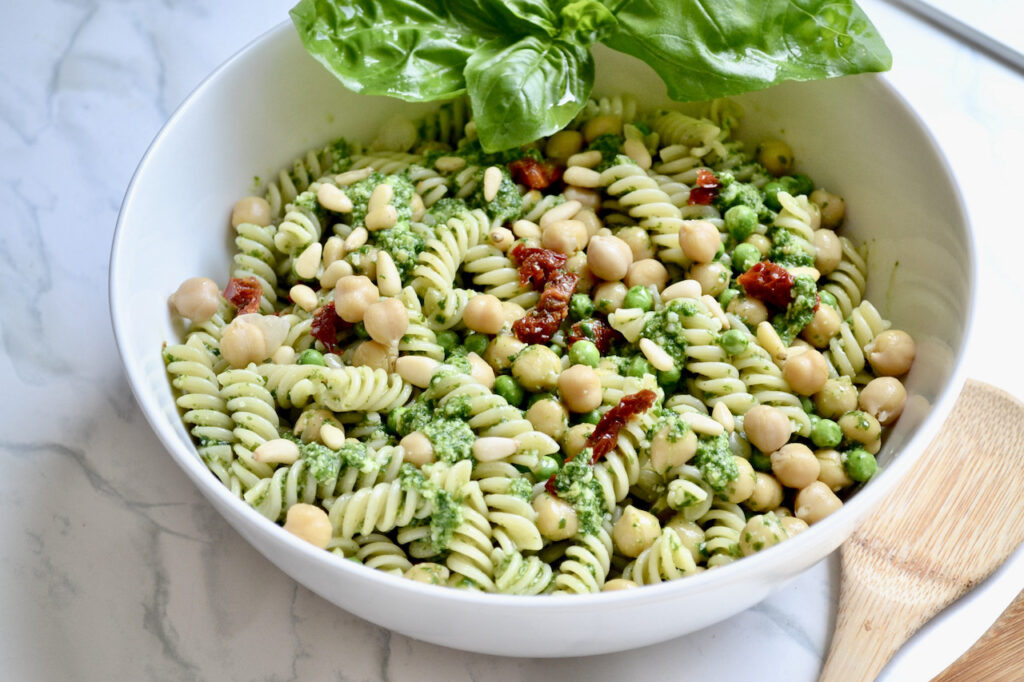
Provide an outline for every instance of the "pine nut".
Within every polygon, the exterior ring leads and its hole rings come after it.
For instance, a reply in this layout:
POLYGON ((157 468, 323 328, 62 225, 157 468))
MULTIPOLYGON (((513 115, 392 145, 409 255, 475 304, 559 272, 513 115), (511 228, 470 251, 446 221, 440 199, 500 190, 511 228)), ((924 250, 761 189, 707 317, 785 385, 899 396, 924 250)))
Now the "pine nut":
POLYGON ((419 466, 435 461, 435 454, 431 441, 421 432, 417 431, 413 431, 400 440, 399 446, 405 450, 404 461, 419 466))
POLYGON ((344 239, 336 235, 334 235, 328 238, 323 248, 323 258, 324 268, 328 267, 333 263, 343 258, 345 254, 344 243, 344 239))
POLYGON ((345 253, 350 253, 360 248, 367 242, 368 236, 367 228, 363 227, 356 227, 344 241, 344 249, 345 253))
POLYGON ((563 220, 573 218, 576 214, 582 208, 582 204, 578 201, 567 201, 546 211, 540 218, 539 224, 542 229, 553 223, 563 220))
POLYGON ((592 168, 598 165, 603 159, 601 152, 597 150, 593 150, 575 154, 569 157, 567 161, 567 166, 576 166, 592 168))
POLYGON ((394 261, 389 252, 380 249, 377 255, 377 284, 381 296, 397 296, 401 291, 402 286, 400 276, 394 261))
POLYGON ((820 280, 821 275, 820 271, 813 267, 807 266, 799 266, 788 268, 788 272, 794 277, 801 276, 809 276, 816 281, 820 280))
POLYGON ((321 440, 324 445, 333 450, 338 450, 342 448, 345 442, 345 434, 343 430, 331 424, 325 423, 320 428, 319 435, 321 440))
POLYGON ((562 176, 567 184, 577 187, 590 188, 595 188, 600 186, 600 173, 592 169, 581 166, 569 166, 562 176))
POLYGON ((532 222, 527 220, 516 220, 512 226, 512 231, 516 237, 530 239, 541 239, 541 230, 539 226, 532 222))
POLYGON ((720 435, 724 430, 724 426, 710 417, 697 413, 693 413, 687 412, 680 415, 683 420, 686 421, 695 432, 706 435, 715 436, 720 435))
POLYGON ((483 178, 483 194, 485 201, 492 202, 497 196, 503 178, 501 170, 495 166, 490 166, 485 170, 483 178))
POLYGON ((332 263, 325 269, 320 278, 320 285, 323 290, 333 289, 341 278, 353 274, 352 266, 347 262, 343 260, 339 260, 332 263))
POLYGON ((293 441, 279 438, 266 441, 256 448, 253 452, 253 459, 258 462, 267 463, 279 463, 289 465, 298 460, 300 453, 298 446, 293 441))
POLYGON ((514 439, 502 437, 486 437, 478 438, 474 443, 472 449, 474 457, 479 461, 484 462, 488 462, 501 460, 513 455, 517 451, 518 445, 514 439))
POLYGON ((685 280, 673 284, 667 287, 662 291, 661 296, 663 302, 667 302, 679 298, 692 298, 696 299, 701 297, 701 288, 700 283, 695 280, 685 280))
POLYGON ((449 173, 457 171, 461 169, 466 165, 466 161, 464 158, 455 156, 441 156, 435 162, 435 169, 444 173, 449 173))
POLYGON ((675 364, 671 356, 660 346, 650 339, 646 338, 642 338, 639 343, 639 348, 650 363, 657 369, 663 371, 670 371, 675 368, 675 364))
POLYGON ((651 155, 642 141, 634 139, 628 139, 623 145, 623 152, 633 160, 641 168, 645 170, 650 169, 652 162, 651 155))
POLYGON ((294 261, 294 269, 297 275, 303 279, 311 279, 315 277, 320 265, 322 253, 322 245, 318 242, 314 242, 305 249, 294 261))
POLYGON ((770 322, 764 321, 757 326, 756 333, 757 341, 771 356, 777 364, 782 362, 786 359, 788 352, 786 347, 770 322))
POLYGON ((391 202, 394 197, 394 192, 393 188, 390 184, 382 182, 375 187, 370 196, 368 202, 368 212, 373 212, 384 207, 391 202))
POLYGON ((511 230, 504 227, 498 227, 489 232, 489 240, 491 244, 503 252, 508 250, 512 245, 514 241, 514 236, 511 230))
POLYGON ((353 204, 350 198, 341 189, 334 185, 330 184, 322 184, 317 191, 317 199, 321 206, 331 211, 341 213, 350 213, 353 209, 353 204))
POLYGON ((290 346, 283 345, 272 355, 271 359, 274 364, 284 365, 293 364, 296 356, 295 350, 290 346))
POLYGON ((311 288, 304 284, 297 284, 290 289, 289 296, 294 303, 307 312, 311 312, 318 307, 318 298, 316 292, 311 288))
POLYGON ((391 228, 397 223, 398 217, 396 208, 392 204, 387 204, 377 209, 372 210, 366 215, 365 224, 368 230, 374 231, 391 228))
POLYGON ((411 217, 413 221, 420 222, 425 215, 426 209, 422 197, 418 194, 414 194, 410 202, 410 207, 412 211, 411 217))
POLYGON ((723 426, 726 431, 732 433, 735 428, 735 421, 733 416, 727 405, 723 402, 718 402, 712 410, 712 418, 723 426))
POLYGON ((721 322, 723 330, 727 330, 731 328, 731 324, 720 304, 716 299, 708 294, 701 295, 701 301, 705 304, 711 313, 717 320, 721 322))
POLYGON ((433 375, 440 363, 436 360, 423 356, 406 355, 398 358, 396 362, 396 370, 403 380, 419 388, 427 388, 433 375))
POLYGON ((347 171, 335 176, 335 184, 340 187, 351 185, 368 177, 372 174, 374 169, 370 167, 347 171))

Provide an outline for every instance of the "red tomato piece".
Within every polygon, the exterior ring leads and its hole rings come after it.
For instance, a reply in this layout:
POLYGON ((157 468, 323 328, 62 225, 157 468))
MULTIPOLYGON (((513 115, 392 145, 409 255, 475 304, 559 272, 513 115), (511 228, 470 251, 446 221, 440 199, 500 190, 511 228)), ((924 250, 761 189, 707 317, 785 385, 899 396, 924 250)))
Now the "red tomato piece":
POLYGON ((697 186, 691 189, 688 201, 688 205, 709 205, 718 195, 721 185, 717 177, 710 170, 704 169, 699 169, 697 173, 697 186))
POLYGON ((543 163, 528 157, 524 157, 508 164, 509 171, 515 181, 532 189, 544 189, 561 179, 562 169, 557 165, 550 163, 543 163))
POLYGON ((223 297, 235 306, 239 315, 257 312, 262 296, 262 287, 256 278, 251 277, 247 278, 231 278, 224 290, 223 297))
POLYGON ((794 278, 784 267, 769 261, 762 261, 754 265, 736 279, 748 295, 761 301, 781 307, 787 306, 790 301, 794 278))

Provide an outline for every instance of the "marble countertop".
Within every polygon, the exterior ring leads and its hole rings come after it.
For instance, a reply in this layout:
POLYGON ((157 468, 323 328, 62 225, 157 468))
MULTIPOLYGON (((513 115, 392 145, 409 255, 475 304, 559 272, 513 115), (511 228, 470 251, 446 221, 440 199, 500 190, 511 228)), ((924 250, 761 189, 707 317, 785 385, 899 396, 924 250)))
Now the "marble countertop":
MULTIPOLYGON (((813 680, 819 670, 833 626, 838 589, 838 560, 833 555, 754 608, 688 637, 631 652, 581 659, 512 659, 456 652, 395 635, 345 613, 295 583, 259 555, 218 516, 165 454, 130 394, 112 338, 106 295, 108 253, 119 204, 136 164, 163 122, 203 77, 252 38, 284 19, 289 2, 156 0, 13 0, 0 27, 0 207, 0 382, 4 388, 0 435, 0 659, 11 680, 214 679, 465 680, 679 678, 813 680)), ((966 374, 1024 396, 1024 365, 1005 359, 1023 330, 1018 292, 1024 287, 1024 222, 1014 200, 1020 193, 1017 167, 1024 148, 1024 79, 883 2, 862 0, 893 49, 896 67, 887 77, 921 114, 953 166, 978 236, 981 305, 966 374)), ((927 680, 967 649, 1024 586, 1024 554, 1019 550, 1010 563, 915 637, 882 677, 891 680, 927 680)), ((980 16, 1004 16, 995 26, 1023 25, 1024 10, 996 0, 979 0, 971 4, 980 16)))

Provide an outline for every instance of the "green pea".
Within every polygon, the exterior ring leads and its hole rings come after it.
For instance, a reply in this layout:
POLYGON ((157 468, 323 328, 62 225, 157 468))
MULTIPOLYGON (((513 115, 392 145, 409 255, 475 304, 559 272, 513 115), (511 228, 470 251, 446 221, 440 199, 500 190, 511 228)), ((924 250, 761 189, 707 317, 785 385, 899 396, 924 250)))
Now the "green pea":
POLYGON ((754 232, 758 223, 756 212, 751 207, 744 205, 739 205, 729 208, 724 215, 724 220, 725 226, 730 235, 738 242, 742 242, 754 232))
POLYGON ((365 328, 364 322, 359 322, 354 325, 354 331, 357 337, 361 339, 370 339, 369 335, 365 328))
POLYGON ((812 193, 814 189, 814 183, 807 175, 800 173, 795 173, 783 179, 788 186, 787 191, 792 195, 808 195, 812 193))
POLYGON ((449 330, 444 330, 436 333, 436 338, 437 342, 443 349, 446 355, 450 353, 457 346, 459 341, 458 336, 456 333, 449 330))
POLYGON ((862 448, 854 448, 845 453, 843 460, 845 471, 854 481, 860 482, 864 482, 868 480, 874 475, 877 470, 877 462, 874 456, 862 448))
POLYGON ((552 393, 543 392, 539 393, 532 394, 529 398, 527 403, 527 407, 531 407, 537 402, 541 400, 559 400, 552 393))
POLYGON ((309 348, 300 353, 297 359, 297 364, 302 365, 309 365, 326 366, 326 363, 321 352, 313 348, 309 348))
POLYGON ((641 378, 646 374, 655 374, 655 370, 647 360, 642 355, 638 355, 631 361, 627 371, 627 376, 641 378))
POLYGON ((751 465, 756 471, 763 472, 771 472, 772 468, 770 456, 755 449, 753 449, 749 459, 751 465))
POLYGON ((645 311, 649 311, 653 305, 653 298, 651 292, 647 287, 640 285, 636 285, 629 289, 624 299, 623 308, 639 308, 645 311))
POLYGON ((761 253, 759 249, 752 244, 744 242, 737 245, 732 254, 732 263, 733 269, 737 272, 745 272, 761 260, 761 253))
POLYGON ((599 423, 601 416, 600 411, 596 409, 589 412, 581 414, 579 418, 580 423, 594 424, 595 425, 599 423))
POLYGON ((843 434, 839 425, 834 421, 829 419, 821 418, 812 428, 811 439, 814 444, 819 447, 835 447, 841 442, 843 434))
POLYGON ((594 304, 590 297, 585 294, 574 294, 570 300, 569 312, 574 319, 581 320, 590 317, 594 309, 594 304))
POLYGON ((496 377, 493 389, 494 393, 505 399, 510 405, 518 407, 522 403, 525 396, 524 390, 513 377, 506 375, 501 375, 496 377))
POLYGON ((737 329, 731 329, 721 334, 719 338, 719 345, 730 355, 736 355, 746 350, 749 342, 747 336, 741 331, 737 329))
POLYGON ((779 191, 786 191, 786 185, 779 180, 773 180, 764 185, 762 190, 765 194, 765 205, 771 209, 777 211, 781 210, 781 205, 778 200, 777 195, 779 191))
POLYGON ((485 335, 477 333, 471 333, 466 338, 464 344, 467 351, 476 353, 479 355, 483 355, 486 350, 489 343, 489 338, 485 335))
POLYGON ((600 352, 594 343, 589 340, 583 339, 571 344, 569 351, 569 356, 570 362, 574 365, 579 364, 597 368, 600 360, 600 352))
POLYGON ((663 388, 668 389, 675 387, 678 383, 681 377, 681 370, 677 367, 673 367, 673 369, 665 371, 661 370, 658 370, 657 375, 658 384, 663 388))
POLYGON ((554 457, 548 456, 543 456, 538 461, 537 467, 532 472, 537 480, 545 480, 556 474, 559 468, 558 462, 554 457))
POLYGON ((563 355, 565 350, 564 347, 556 343, 552 343, 549 347, 555 354, 561 357, 563 355))
POLYGON ((810 415, 815 411, 815 407, 813 402, 811 398, 807 396, 801 396, 800 399, 801 406, 804 412, 810 415))
POLYGON ((739 289, 727 288, 718 297, 718 301, 723 308, 727 307, 731 301, 739 295, 739 289))

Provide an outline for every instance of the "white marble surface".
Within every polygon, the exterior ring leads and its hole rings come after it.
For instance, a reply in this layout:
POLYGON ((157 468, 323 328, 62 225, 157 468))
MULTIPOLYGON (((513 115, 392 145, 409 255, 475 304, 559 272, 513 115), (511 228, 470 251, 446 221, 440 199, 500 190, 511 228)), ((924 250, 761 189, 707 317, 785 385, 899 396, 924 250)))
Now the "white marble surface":
MULTIPOLYGON (((287 2, 171 0, 157 1, 17 0, 5 3, 0 31, 0 375, 4 394, 0 443, 0 656, 7 680, 216 679, 465 680, 679 678, 814 680, 834 621, 838 569, 833 555, 762 604, 718 625, 669 643, 617 655, 550 661, 501 658, 455 652, 391 634, 341 611, 299 586, 256 553, 206 504, 161 449, 129 393, 114 346, 107 309, 106 278, 109 246, 118 207, 133 169, 162 123, 204 75, 254 37, 286 17, 287 2)), ((863 1, 894 51, 896 66, 889 77, 926 120, 953 165, 977 232, 981 267, 981 306, 966 373, 1023 395, 1024 367, 1005 360, 1022 328, 1018 293, 1024 286, 1024 219, 1020 218, 1018 162, 1024 149, 1024 79, 877 0, 863 1)), ((1012 562, 912 641, 883 676, 891 680, 928 679, 965 650, 1024 586, 1024 555, 1019 551, 1012 562)), ((999 12, 1000 26, 1023 25, 1024 3, 978 0, 972 4, 983 17, 999 12)))

